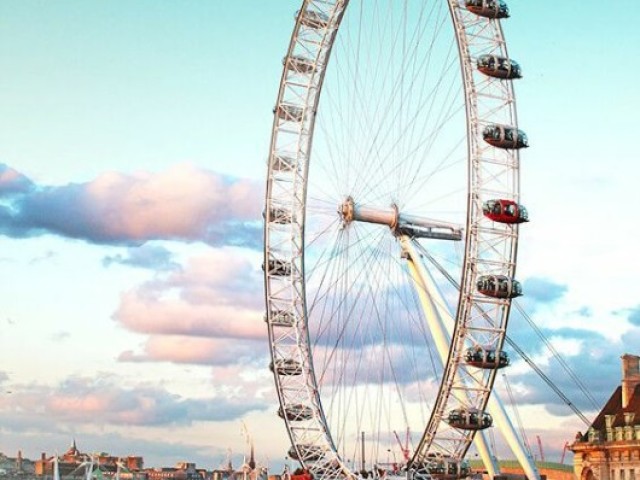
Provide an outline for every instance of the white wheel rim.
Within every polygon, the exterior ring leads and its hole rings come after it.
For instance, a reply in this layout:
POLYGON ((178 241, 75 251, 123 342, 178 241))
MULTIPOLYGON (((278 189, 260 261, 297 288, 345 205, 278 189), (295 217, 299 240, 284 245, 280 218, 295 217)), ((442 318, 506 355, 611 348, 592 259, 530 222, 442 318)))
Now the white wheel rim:
MULTIPOLYGON (((320 380, 326 373, 326 364, 319 365, 314 345, 319 340, 313 331, 314 309, 318 304, 306 294, 314 281, 312 274, 320 270, 304 257, 314 240, 304 234, 315 226, 309 209, 315 199, 308 192, 313 191, 310 173, 311 145, 316 125, 316 114, 329 58, 336 41, 348 1, 305 0, 300 10, 287 54, 274 118, 265 203, 265 273, 267 320, 276 387, 286 426, 299 460, 316 475, 325 478, 349 476, 351 471, 345 460, 355 455, 345 448, 345 437, 356 432, 335 431, 335 419, 329 419, 320 391, 326 388, 320 380)), ((412 464, 421 465, 434 456, 460 462, 473 439, 474 431, 453 429, 442 420, 447 412, 462 405, 484 411, 495 378, 495 370, 471 370, 463 362, 465 349, 474 344, 489 345, 501 350, 509 314, 510 300, 489 298, 479 294, 474 287, 478 276, 490 274, 514 277, 518 227, 491 222, 482 214, 482 202, 492 198, 519 200, 519 159, 517 150, 493 148, 482 140, 482 128, 491 123, 517 126, 512 82, 488 77, 478 71, 474 61, 486 53, 508 58, 500 23, 467 12, 462 2, 439 0, 431 5, 447 10, 461 68, 460 103, 465 109, 468 175, 465 187, 467 197, 464 260, 459 279, 461 285, 456 315, 456 325, 448 361, 442 373, 442 381, 422 438, 415 450, 412 464), (452 391, 465 390, 464 401, 452 391)), ((384 242, 394 242, 389 230, 377 225, 384 242)), ((351 224, 336 235, 357 235, 351 224)), ((352 0, 354 11, 360 12, 360 5, 352 0)), ((335 227, 341 218, 335 213, 335 227)))

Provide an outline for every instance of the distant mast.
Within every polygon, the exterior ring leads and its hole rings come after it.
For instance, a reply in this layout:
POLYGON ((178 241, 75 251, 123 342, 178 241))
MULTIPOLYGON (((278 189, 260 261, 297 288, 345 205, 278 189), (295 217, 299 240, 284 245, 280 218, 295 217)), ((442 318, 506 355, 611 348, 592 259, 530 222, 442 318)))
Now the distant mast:
POLYGON ((251 438, 250 453, 250 459, 248 464, 252 471, 255 470, 256 466, 254 451, 254 443, 253 438, 251 438))
POLYGON ((233 450, 229 449, 227 451, 227 471, 231 472, 233 471, 232 456, 232 451, 233 450))
POLYGON ((361 473, 364 478, 368 477, 367 476, 367 473, 365 467, 365 433, 363 430, 361 433, 361 473))

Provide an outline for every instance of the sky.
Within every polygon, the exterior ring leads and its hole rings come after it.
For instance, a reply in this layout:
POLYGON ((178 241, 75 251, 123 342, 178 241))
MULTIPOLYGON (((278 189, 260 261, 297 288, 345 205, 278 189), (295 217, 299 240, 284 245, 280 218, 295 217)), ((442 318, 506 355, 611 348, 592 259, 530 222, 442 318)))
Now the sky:
MULTIPOLYGON (((64 451, 75 437, 81 450, 143 455, 147 465, 170 465, 185 458, 210 469, 221 464, 231 448, 237 465, 247 450, 242 424, 255 439, 259 461, 281 466, 288 447, 269 370, 261 268, 262 210, 272 111, 298 0, 159 1, 1 0, 0 11, 0 237, 0 452, 38 458, 41 452, 64 451)), ((522 156, 522 193, 533 220, 521 230, 518 271, 528 295, 521 301, 527 312, 603 405, 621 379, 620 355, 640 352, 640 304, 634 243, 639 236, 635 113, 640 109, 634 47, 640 40, 630 0, 613 1, 603 9, 599 2, 511 1, 512 18, 503 23, 511 54, 521 63, 526 77, 516 85, 519 122, 529 135, 531 146, 522 156)), ((519 361, 508 374, 529 439, 540 434, 548 458, 558 458, 563 444, 586 427, 519 361)), ((514 315, 511 334, 591 419, 597 411, 560 370, 521 317, 514 315)))

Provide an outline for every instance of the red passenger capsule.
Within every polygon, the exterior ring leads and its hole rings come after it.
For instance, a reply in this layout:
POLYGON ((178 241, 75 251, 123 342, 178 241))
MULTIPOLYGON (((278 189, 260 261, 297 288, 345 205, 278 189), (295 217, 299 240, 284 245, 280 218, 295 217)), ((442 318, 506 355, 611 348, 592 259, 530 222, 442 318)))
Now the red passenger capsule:
POLYGON ((483 203, 483 214, 488 218, 498 223, 511 224, 517 224, 527 222, 529 221, 528 213, 525 207, 511 200, 501 199, 491 199, 483 203))

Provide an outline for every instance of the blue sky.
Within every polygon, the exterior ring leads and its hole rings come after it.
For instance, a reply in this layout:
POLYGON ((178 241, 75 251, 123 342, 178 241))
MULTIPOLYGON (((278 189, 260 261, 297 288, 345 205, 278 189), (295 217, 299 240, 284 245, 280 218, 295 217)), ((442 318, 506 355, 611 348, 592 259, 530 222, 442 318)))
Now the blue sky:
MULTIPOLYGON (((0 13, 0 206, 10 201, 21 214, 13 218, 0 211, 0 379, 5 393, 0 398, 0 451, 11 454, 22 448, 28 457, 63 449, 76 436, 80 449, 143 454, 151 466, 188 458, 215 468, 230 447, 239 455, 246 449, 239 427, 243 419, 254 435, 262 461, 281 462, 286 444, 284 428, 276 416, 262 313, 260 221, 273 103, 298 1, 61 1, 3 0, 0 13)), ((518 275, 536 286, 523 302, 533 318, 577 370, 599 372, 584 378, 602 403, 620 381, 619 355, 639 352, 640 312, 634 242, 639 237, 635 114, 640 108, 634 46, 640 42, 632 2, 530 2, 512 0, 512 18, 503 24, 511 53, 524 67, 525 79, 516 85, 520 125, 529 135, 532 146, 523 156, 523 196, 533 219, 522 231, 518 275)), ((582 426, 518 364, 510 375, 516 391, 528 399, 519 409, 524 418, 542 418, 532 430, 548 440, 548 451, 556 453, 582 426)), ((524 323, 514 318, 513 331, 541 365, 549 363, 544 351, 530 339, 524 323)), ((558 375, 557 381, 571 392, 569 382, 558 375)))

